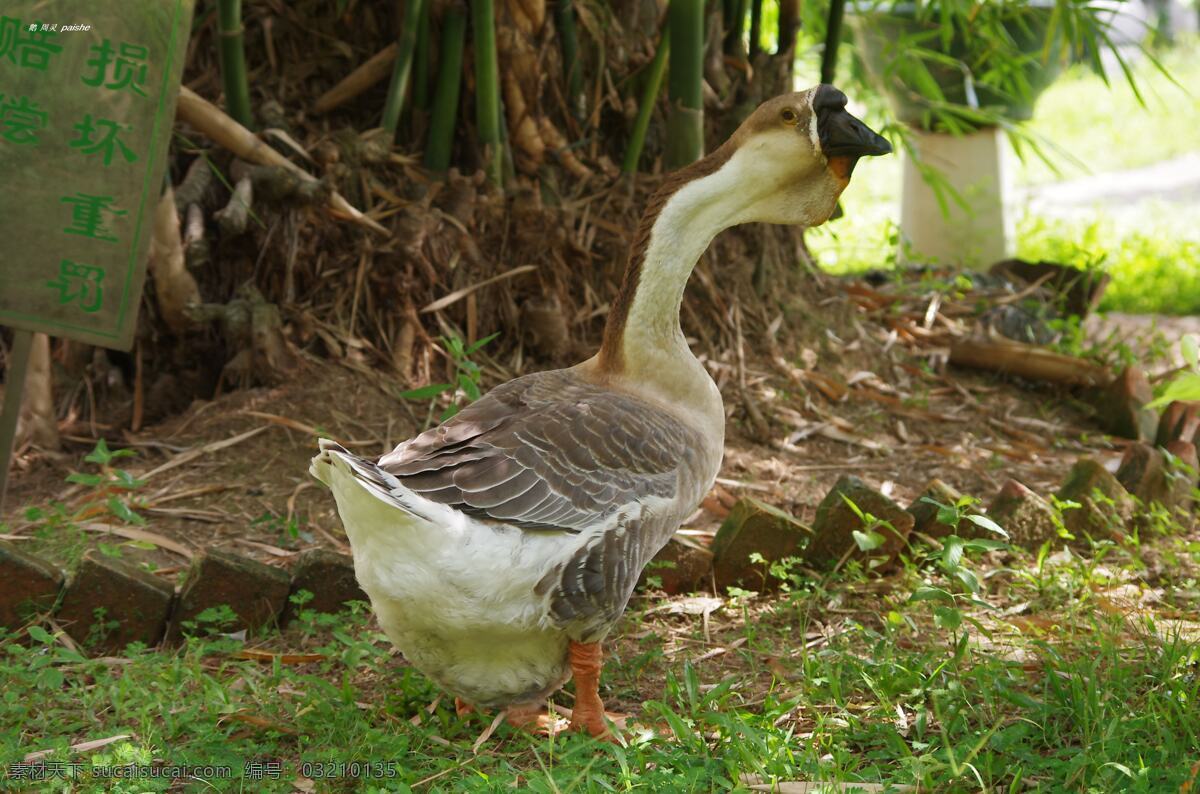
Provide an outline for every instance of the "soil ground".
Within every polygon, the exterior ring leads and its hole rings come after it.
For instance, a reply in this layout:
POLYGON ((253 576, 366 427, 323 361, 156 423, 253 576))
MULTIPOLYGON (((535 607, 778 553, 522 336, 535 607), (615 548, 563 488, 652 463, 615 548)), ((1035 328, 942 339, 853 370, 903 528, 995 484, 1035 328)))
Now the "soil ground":
MULTIPOLYGON (((1008 477, 1015 478, 1042 494, 1054 492, 1075 458, 1092 455, 1113 469, 1126 442, 1104 435, 1090 419, 1090 408, 1067 391, 961 370, 933 371, 919 357, 893 351, 877 360, 876 373, 857 368, 866 346, 878 354, 877 333, 859 328, 860 338, 800 353, 837 382, 851 384, 840 403, 802 390, 752 353, 744 372, 750 398, 771 420, 767 433, 746 416, 732 381, 725 383, 728 421, 726 455, 712 508, 698 511, 682 530, 705 541, 719 524, 730 496, 753 495, 810 522, 821 499, 840 476, 853 472, 906 507, 935 477, 986 503, 1008 477)), ((381 455, 422 428, 432 412, 425 403, 398 400, 391 395, 409 385, 396 383, 385 392, 380 375, 310 357, 290 380, 278 386, 237 391, 191 405, 185 412, 135 434, 98 431, 114 447, 128 445, 137 455, 120 463, 135 476, 147 480, 136 496, 150 530, 195 550, 223 547, 283 567, 304 548, 320 546, 344 552, 349 549, 330 494, 306 473, 318 436, 332 437, 363 456, 381 455), (210 451, 205 449, 244 435, 234 444, 210 451)), ((186 566, 179 554, 91 531, 70 541, 35 528, 42 522, 27 519, 26 508, 58 503, 76 507, 89 498, 89 489, 64 482, 69 473, 90 468, 82 459, 96 442, 88 426, 68 428, 62 453, 25 450, 11 478, 5 534, 31 550, 70 565, 91 545, 125 543, 123 554, 171 579, 186 566)), ((1091 320, 1088 333, 1097 340, 1115 333, 1124 344, 1143 351, 1153 335, 1170 340, 1195 329, 1195 318, 1112 315, 1091 320)), ((713 365, 719 379, 728 366, 713 365)))

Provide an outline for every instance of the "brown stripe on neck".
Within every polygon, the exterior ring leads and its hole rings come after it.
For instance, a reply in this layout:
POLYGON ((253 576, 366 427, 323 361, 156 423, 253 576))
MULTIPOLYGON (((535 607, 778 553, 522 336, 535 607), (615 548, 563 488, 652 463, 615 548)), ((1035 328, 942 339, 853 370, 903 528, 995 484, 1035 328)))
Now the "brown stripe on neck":
POLYGON ((631 244, 627 265, 621 285, 610 307, 598 355, 599 370, 614 375, 624 370, 623 337, 630 309, 639 285, 646 252, 653 228, 661 212, 671 197, 688 183, 714 173, 729 160, 736 148, 733 138, 707 156, 689 165, 665 175, 657 189, 648 200, 631 244))

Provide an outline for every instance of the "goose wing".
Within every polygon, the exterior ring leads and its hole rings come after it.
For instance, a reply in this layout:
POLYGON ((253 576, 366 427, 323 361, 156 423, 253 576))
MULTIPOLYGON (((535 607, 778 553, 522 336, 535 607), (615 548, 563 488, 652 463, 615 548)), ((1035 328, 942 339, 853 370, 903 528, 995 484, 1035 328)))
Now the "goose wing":
POLYGON ((527 375, 497 387, 446 422, 402 444, 379 460, 378 465, 414 492, 479 519, 497 521, 527 529, 555 529, 579 533, 611 524, 611 516, 633 512, 649 497, 672 501, 679 496, 681 473, 693 463, 703 444, 699 434, 659 407, 633 395, 612 391, 583 380, 568 369, 527 375))

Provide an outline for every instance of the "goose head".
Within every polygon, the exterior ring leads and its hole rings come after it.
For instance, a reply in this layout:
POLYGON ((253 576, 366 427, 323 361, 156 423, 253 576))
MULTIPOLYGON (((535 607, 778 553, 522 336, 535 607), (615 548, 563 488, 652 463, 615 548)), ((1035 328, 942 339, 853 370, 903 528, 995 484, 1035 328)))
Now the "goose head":
MULTIPOLYGON (((716 234, 729 227, 749 222, 815 226, 829 220, 859 158, 891 152, 888 142, 846 111, 847 97, 833 86, 819 85, 808 90, 781 95, 760 105, 723 145, 704 158, 667 175, 648 202, 631 245, 625 277, 611 307, 596 362, 597 371, 607 373, 630 372, 630 377, 658 381, 662 392, 685 399, 688 393, 716 390, 701 365, 690 355, 678 321, 684 288, 694 266, 716 234), (682 374, 670 361, 685 362, 692 375, 682 374)), ((719 394, 714 399, 719 413, 719 394)))
POLYGON ((763 103, 744 121, 730 139, 711 155, 732 191, 728 225, 751 222, 816 226, 830 218, 859 158, 892 152, 891 144, 846 110, 847 96, 833 86, 822 84, 804 91, 781 95, 763 103))

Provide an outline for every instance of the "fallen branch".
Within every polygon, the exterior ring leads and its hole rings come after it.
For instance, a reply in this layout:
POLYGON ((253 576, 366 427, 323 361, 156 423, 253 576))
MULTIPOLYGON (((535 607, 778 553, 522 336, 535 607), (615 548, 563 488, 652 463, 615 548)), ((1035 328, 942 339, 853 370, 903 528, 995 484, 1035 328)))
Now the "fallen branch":
POLYGON ((270 429, 273 425, 267 424, 229 438, 207 444, 197 448, 191 449, 176 456, 154 469, 144 474, 140 475, 140 479, 147 480, 160 473, 190 462, 207 454, 232 446, 270 429))
POLYGON ((110 526, 106 524, 92 523, 86 523, 77 525, 84 531, 115 535, 126 539, 150 543, 156 546, 176 553, 190 560, 194 557, 194 552, 189 548, 160 534, 131 527, 110 526))
POLYGON ((1031 380, 1074 386, 1099 386, 1109 383, 1114 376, 1106 367, 1078 358, 1052 352, 1040 347, 1000 338, 973 338, 952 341, 949 362, 959 366, 1016 375, 1031 380))
POLYGON ((433 312, 445 308, 481 288, 500 281, 533 271, 538 268, 534 265, 523 265, 479 282, 457 290, 427 305, 420 310, 421 314, 433 312))
POLYGON ((282 653, 275 653, 254 649, 241 649, 234 653, 233 657, 239 659, 272 663, 276 661, 285 665, 296 665, 324 661, 327 656, 316 653, 300 653, 296 654, 282 653))
POLYGON ((375 440, 358 440, 346 439, 335 436, 328 431, 323 431, 305 423, 283 416, 252 410, 244 410, 240 412, 244 415, 262 419, 297 431, 316 438, 330 438, 342 446, 351 447, 362 447, 380 443, 375 440))

